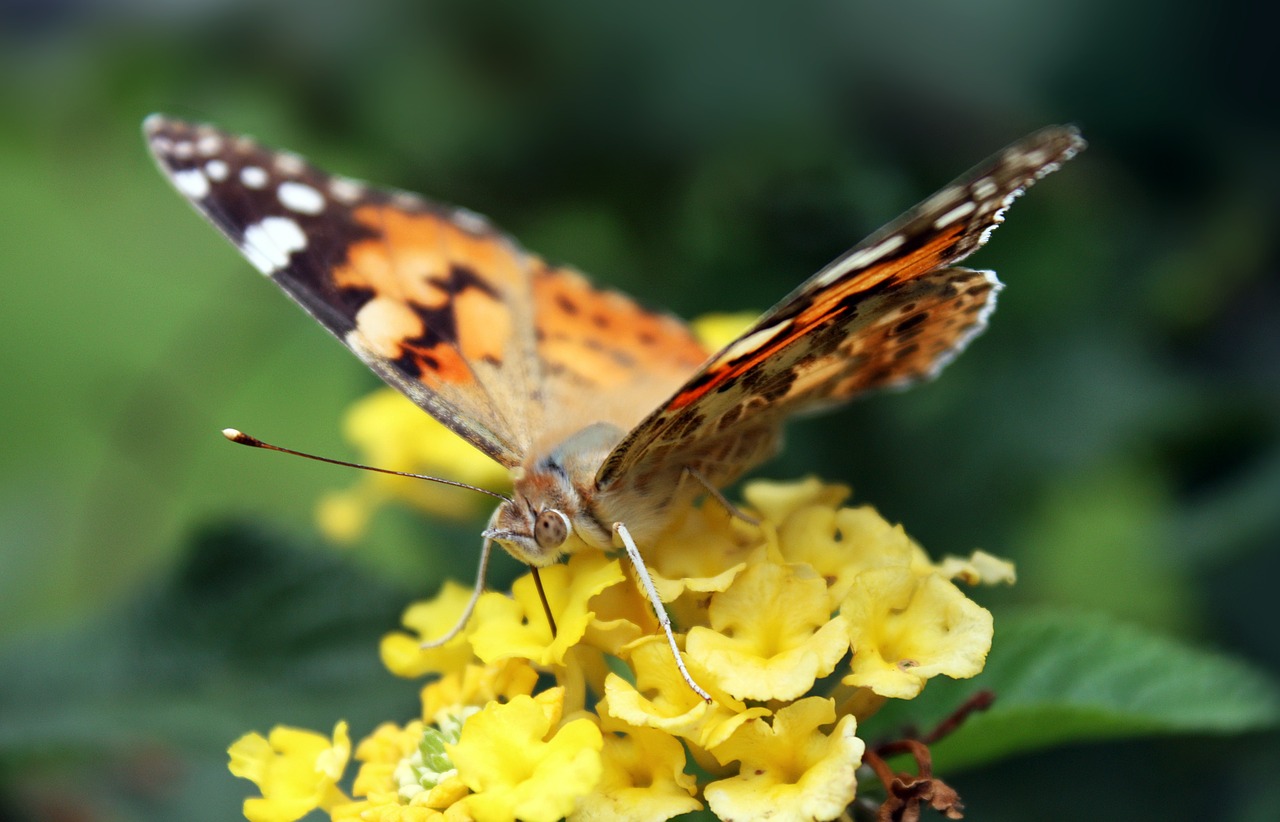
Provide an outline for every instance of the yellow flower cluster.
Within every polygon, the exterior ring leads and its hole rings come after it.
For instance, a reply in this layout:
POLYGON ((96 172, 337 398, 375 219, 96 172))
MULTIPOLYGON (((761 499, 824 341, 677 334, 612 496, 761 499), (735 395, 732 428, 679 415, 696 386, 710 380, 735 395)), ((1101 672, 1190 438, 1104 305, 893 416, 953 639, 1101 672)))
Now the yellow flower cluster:
POLYGON ((748 510, 762 521, 752 526, 713 501, 691 510, 645 553, 660 593, 682 631, 684 659, 694 679, 714 696, 708 705, 683 680, 629 569, 616 558, 588 549, 541 573, 558 631, 553 636, 529 574, 516 581, 511 594, 485 592, 466 631, 439 648, 423 649, 420 643, 448 631, 465 605, 470 590, 450 582, 435 599, 408 608, 403 631, 386 636, 380 646, 385 665, 398 676, 434 678, 422 689, 422 716, 404 725, 383 725, 355 747, 358 768, 350 798, 338 787, 350 749, 344 724, 330 738, 290 729, 243 737, 231 749, 233 772, 258 783, 263 797, 246 801, 245 816, 256 822, 286 822, 320 807, 334 820, 660 820, 706 806, 721 818, 836 819, 854 799, 864 746, 857 725, 889 698, 914 698, 931 676, 971 677, 981 669, 993 634, 990 614, 967 598, 951 579, 997 581, 1010 577, 1009 567, 986 555, 934 564, 906 534, 866 507, 843 507, 846 489, 807 480, 789 483, 754 482, 744 490, 748 510))
MULTIPOLYGON (((404 630, 382 638, 382 662, 397 676, 428 679, 421 692, 421 715, 404 724, 383 724, 355 746, 355 778, 346 786, 351 749, 345 722, 331 736, 288 728, 244 736, 230 748, 232 773, 256 782, 263 796, 245 800, 244 815, 254 822, 291 822, 318 808, 339 822, 424 822, 428 820, 661 820, 706 807, 725 819, 828 820, 842 817, 857 793, 857 772, 867 750, 857 726, 889 699, 911 699, 935 676, 971 677, 981 670, 993 636, 991 614, 967 598, 954 583, 1012 582, 1012 566, 983 553, 934 563, 904 532, 866 506, 846 507, 847 489, 811 479, 790 483, 756 482, 744 487, 745 509, 759 524, 735 515, 714 499, 683 513, 655 543, 639 546, 678 631, 683 660, 692 676, 713 698, 707 703, 683 679, 629 563, 586 548, 540 573, 557 631, 551 630, 531 574, 516 580, 510 593, 484 592, 464 631, 438 648, 421 645, 453 628, 472 591, 448 582, 434 599, 410 606, 403 615, 404 630)), ((365 400, 351 411, 350 433, 374 464, 446 475, 492 488, 500 487, 500 471, 389 388, 365 400)), ((334 537, 357 535, 374 507, 390 496, 436 511, 457 491, 375 477, 321 505, 321 522, 334 537)), ((742 324, 737 318, 713 318, 705 334, 742 324)))

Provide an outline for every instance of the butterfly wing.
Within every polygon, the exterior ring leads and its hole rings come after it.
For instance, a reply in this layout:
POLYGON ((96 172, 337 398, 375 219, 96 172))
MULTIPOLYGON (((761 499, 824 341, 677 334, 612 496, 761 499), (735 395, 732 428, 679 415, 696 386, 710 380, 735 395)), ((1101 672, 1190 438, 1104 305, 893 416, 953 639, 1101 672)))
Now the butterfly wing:
POLYGON ((555 420, 548 421, 540 451, 545 451, 588 425, 605 420, 622 432, 629 431, 687 380, 710 355, 683 322, 671 315, 645 308, 620 292, 596 287, 575 270, 536 265, 533 279, 538 355, 546 376, 541 402, 558 410, 555 420))
POLYGON ((772 308, 734 342, 718 353, 612 451, 596 477, 600 491, 617 493, 635 483, 653 484, 654 475, 668 480, 685 467, 697 468, 715 484, 727 483, 767 455, 770 442, 786 416, 842 402, 872 389, 905 386, 934 376, 984 327, 1000 286, 993 274, 953 266, 984 244, 1014 198, 1086 145, 1075 128, 1050 126, 998 153, 832 262, 772 308))
POLYGON ((295 155, 265 148, 251 140, 209 127, 153 115, 144 126, 150 150, 175 187, 249 259, 380 376, 469 442, 505 466, 516 466, 553 430, 582 424, 590 409, 604 408, 607 419, 627 430, 687 379, 708 354, 679 321, 646 310, 620 294, 596 289, 574 271, 547 265, 474 213, 437 204, 418 196, 326 174, 295 155), (594 401, 591 391, 609 400, 594 401))

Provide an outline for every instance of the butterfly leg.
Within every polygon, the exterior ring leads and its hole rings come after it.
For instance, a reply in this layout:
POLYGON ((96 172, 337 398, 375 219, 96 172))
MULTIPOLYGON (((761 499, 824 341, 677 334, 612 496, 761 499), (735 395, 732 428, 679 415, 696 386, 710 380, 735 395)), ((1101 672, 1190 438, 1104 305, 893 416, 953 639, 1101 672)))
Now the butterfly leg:
POLYGON ((673 654, 676 666, 687 685, 701 698, 709 704, 713 701, 711 696, 695 682, 685 665, 672 630, 670 618, 657 592, 651 577, 634 541, 624 523, 616 522, 613 526, 613 530, 625 549, 658 619, 673 654))
POLYGON ((423 649, 429 649, 439 647, 445 644, 461 633, 473 613, 479 599, 484 590, 492 540, 486 537, 483 542, 476 580, 472 595, 462 613, 453 627, 443 635, 435 639, 423 641, 419 646, 423 649))
POLYGON ((530 565, 530 569, 550 630, 553 640, 557 635, 557 626, 549 604, 541 578, 537 566, 530 565))
POLYGON ((696 481, 733 517, 753 526, 759 526, 760 520, 747 514, 735 505, 698 470, 691 467, 684 467, 681 479, 690 478, 696 481))

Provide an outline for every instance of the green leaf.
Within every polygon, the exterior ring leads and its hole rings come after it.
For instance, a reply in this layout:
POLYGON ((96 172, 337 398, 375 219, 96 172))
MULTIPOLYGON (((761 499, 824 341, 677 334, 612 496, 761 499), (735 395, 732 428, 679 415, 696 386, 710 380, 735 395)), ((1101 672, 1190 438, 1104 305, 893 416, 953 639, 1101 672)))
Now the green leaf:
POLYGON ((1198 649, 1100 615, 1054 612, 999 616, 994 645, 983 674, 968 682, 932 682, 919 699, 894 705, 867 723, 870 735, 888 734, 904 716, 940 721, 976 690, 989 689, 997 696, 990 710, 972 716, 956 732, 933 746, 936 767, 944 774, 1018 754, 1061 744, 1165 734, 1235 734, 1276 727, 1280 720, 1280 690, 1272 680, 1242 662, 1220 654, 1198 649))

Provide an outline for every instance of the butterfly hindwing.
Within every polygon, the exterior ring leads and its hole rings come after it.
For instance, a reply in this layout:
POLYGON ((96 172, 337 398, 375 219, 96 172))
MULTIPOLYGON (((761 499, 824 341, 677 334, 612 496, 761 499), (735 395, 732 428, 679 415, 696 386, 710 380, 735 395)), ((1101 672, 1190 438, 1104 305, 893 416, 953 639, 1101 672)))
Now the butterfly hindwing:
MULTIPOLYGON (((1000 286, 993 274, 953 266, 984 244, 1015 196, 1083 148, 1084 142, 1074 128, 1051 126, 1005 149, 842 255, 787 296, 711 360, 619 444, 602 465, 596 480, 601 490, 623 488, 653 474, 668 475, 677 468, 665 463, 684 459, 693 468, 712 440, 723 442, 713 453, 729 452, 736 438, 755 440, 777 429, 788 415, 832 405, 873 389, 905 386, 933 376, 984 328, 1000 286)), ((717 484, 730 481, 752 465, 714 465, 717 484)))
MULTIPOLYGON (((558 416, 570 426, 583 427, 601 419, 626 432, 643 417, 685 382, 710 355, 681 320, 646 308, 618 292, 597 287, 576 271, 536 264, 533 278, 538 354, 548 378, 541 401, 562 411, 558 416)), ((557 432, 571 436, 573 430, 557 432)))

